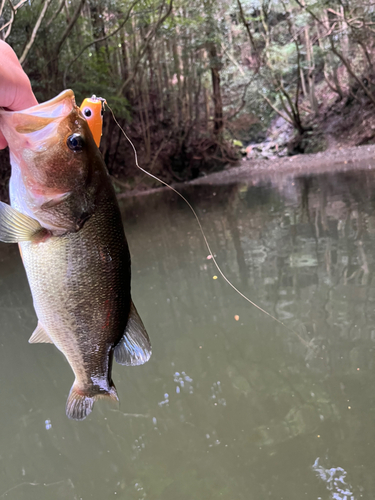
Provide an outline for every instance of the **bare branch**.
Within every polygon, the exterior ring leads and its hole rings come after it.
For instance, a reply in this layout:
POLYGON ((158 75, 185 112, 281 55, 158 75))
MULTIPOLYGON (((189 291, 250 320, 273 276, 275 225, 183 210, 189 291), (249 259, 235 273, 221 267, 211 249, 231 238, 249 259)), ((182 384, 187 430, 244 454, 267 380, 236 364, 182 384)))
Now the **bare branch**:
POLYGON ((58 56, 61 48, 65 41, 68 37, 76 22, 77 21, 80 14, 82 8, 85 3, 86 0, 80 0, 79 4, 77 6, 76 10, 73 15, 60 40, 57 44, 54 51, 56 55, 56 59, 58 56))
POLYGON ((334 54, 336 54, 340 59, 346 68, 348 72, 357 82, 361 87, 365 93, 369 98, 374 105, 375 103, 375 99, 373 95, 364 84, 362 80, 355 74, 350 64, 344 56, 338 51, 334 45, 334 44, 331 38, 331 48, 334 54))
POLYGON ((52 0, 45 0, 43 7, 37 20, 35 24, 29 40, 26 45, 24 50, 19 60, 20 64, 23 65, 29 52, 34 42, 41 23, 52 0))
POLYGON ((237 0, 238 8, 239 6, 240 16, 242 21, 247 31, 250 42, 250 44, 253 50, 256 60, 256 71, 254 72, 258 72, 260 67, 260 60, 257 48, 249 26, 249 24, 246 20, 245 16, 240 0, 237 0))
POLYGON ((15 11, 16 11, 24 4, 26 0, 20 0, 19 3, 14 6, 15 11))
POLYGON ((150 43, 153 37, 160 26, 170 14, 172 11, 173 0, 171 0, 167 10, 165 14, 161 16, 162 9, 161 9, 159 18, 155 25, 149 32, 146 36, 144 42, 143 47, 139 50, 138 55, 134 64, 133 75, 130 75, 123 83, 117 93, 120 96, 128 85, 133 79, 138 70, 138 66, 150 43))
POLYGON ((329 12, 330 12, 334 14, 338 17, 342 17, 340 13, 336 11, 331 8, 330 8, 325 9, 329 12))
POLYGON ((115 35, 126 23, 129 19, 132 11, 135 6, 140 0, 135 0, 130 7, 122 23, 114 30, 110 33, 98 39, 92 41, 85 45, 74 59, 70 61, 70 62, 66 67, 64 72, 63 81, 66 88, 66 80, 67 74, 70 68, 74 63, 83 53, 86 49, 92 45, 99 43, 115 35))
POLYGON ((308 12, 319 24, 323 25, 324 28, 326 28, 322 20, 317 16, 307 7, 306 6, 303 1, 297 0, 296 1, 296 2, 300 7, 308 12))
POLYGON ((64 6, 65 2, 65 0, 61 0, 60 3, 60 4, 55 12, 48 22, 46 23, 46 27, 49 27, 56 18, 60 13, 64 6))
POLYGON ((292 119, 291 119, 274 106, 270 100, 265 96, 263 94, 259 94, 269 105, 273 110, 287 122, 294 126, 292 119))
POLYGON ((14 15, 12 11, 11 18, 11 19, 0 28, 0 34, 5 28, 10 27, 10 30, 9 28, 4 36, 3 34, 2 40, 6 40, 6 39, 9 35, 10 34, 11 26, 14 20, 14 15))
POLYGON ((8 0, 8 3, 10 7, 14 14, 16 13, 16 10, 15 5, 14 7, 11 1, 12 0, 8 0))
POLYGON ((226 121, 230 121, 234 119, 242 110, 245 107, 246 103, 246 97, 247 91, 249 87, 253 82, 255 78, 255 74, 252 79, 245 85, 243 93, 241 100, 241 102, 239 106, 231 115, 226 118, 226 121))
POLYGON ((241 75, 245 75, 245 73, 241 66, 240 65, 230 52, 229 48, 227 47, 224 44, 222 45, 223 51, 230 60, 237 68, 241 74, 241 75))
MULTIPOLYGON (((17 11, 27 0, 21 0, 18 4, 14 6, 11 1, 12 0, 8 0, 8 3, 11 9, 11 13, 10 20, 6 23, 0 28, 0 33, 7 28, 7 30, 4 35, 2 35, 1 39, 6 40, 7 38, 10 34, 15 17, 15 15, 17 11)), ((0 10, 0 16, 5 6, 5 0, 2 0, 2 2, 0 10)))
POLYGON ((2 0, 1 2, 0 9, 0 15, 1 17, 6 1, 6 0, 2 0))

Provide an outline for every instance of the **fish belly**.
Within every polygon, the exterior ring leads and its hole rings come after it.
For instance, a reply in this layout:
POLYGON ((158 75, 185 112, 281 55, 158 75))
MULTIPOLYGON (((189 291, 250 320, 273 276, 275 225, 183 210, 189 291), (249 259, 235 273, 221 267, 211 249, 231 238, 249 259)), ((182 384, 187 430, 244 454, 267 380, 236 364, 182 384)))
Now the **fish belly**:
POLYGON ((109 204, 92 216, 80 231, 57 237, 51 237, 40 243, 22 242, 21 247, 24 263, 34 302, 34 306, 40 325, 68 360, 80 385, 87 386, 101 378, 110 378, 111 351, 124 333, 130 309, 130 258, 119 212, 109 204))

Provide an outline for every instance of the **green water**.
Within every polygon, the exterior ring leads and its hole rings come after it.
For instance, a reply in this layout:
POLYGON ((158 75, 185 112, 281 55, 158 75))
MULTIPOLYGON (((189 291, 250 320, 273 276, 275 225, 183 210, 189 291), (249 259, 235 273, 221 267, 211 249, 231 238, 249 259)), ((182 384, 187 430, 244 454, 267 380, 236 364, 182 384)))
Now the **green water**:
POLYGON ((69 421, 65 415, 65 404, 74 376, 59 350, 50 345, 28 345, 28 339, 36 324, 26 277, 15 245, 0 245, 0 500, 158 499, 169 500, 278 500, 325 499, 349 500, 375 497, 375 280, 375 175, 370 171, 301 178, 281 177, 276 182, 260 185, 195 186, 183 192, 198 210, 209 240, 223 270, 239 289, 295 331, 288 330, 246 303, 218 276, 191 214, 182 201, 168 191, 121 201, 125 227, 133 259, 133 298, 153 342, 153 355, 149 363, 138 368, 115 366, 113 376, 121 401, 119 409, 101 400, 85 422, 69 421))

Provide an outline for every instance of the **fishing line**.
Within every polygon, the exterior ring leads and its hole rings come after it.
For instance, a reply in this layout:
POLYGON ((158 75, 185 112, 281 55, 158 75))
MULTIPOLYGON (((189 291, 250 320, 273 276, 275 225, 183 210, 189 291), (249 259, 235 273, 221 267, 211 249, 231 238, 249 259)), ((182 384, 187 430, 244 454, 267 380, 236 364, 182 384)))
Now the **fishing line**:
POLYGON ((181 193, 161 179, 141 167, 138 162, 138 155, 135 146, 117 120, 112 109, 108 104, 105 99, 103 103, 109 110, 115 122, 133 149, 136 167, 150 177, 156 180, 171 190, 184 200, 192 212, 197 222, 206 246, 210 256, 215 265, 217 270, 228 285, 244 299, 254 307, 296 335, 307 347, 311 345, 305 340, 295 331, 289 327, 280 320, 259 306, 240 291, 236 287, 225 275, 221 269, 215 258, 207 239, 198 216, 196 212, 190 203, 181 193))

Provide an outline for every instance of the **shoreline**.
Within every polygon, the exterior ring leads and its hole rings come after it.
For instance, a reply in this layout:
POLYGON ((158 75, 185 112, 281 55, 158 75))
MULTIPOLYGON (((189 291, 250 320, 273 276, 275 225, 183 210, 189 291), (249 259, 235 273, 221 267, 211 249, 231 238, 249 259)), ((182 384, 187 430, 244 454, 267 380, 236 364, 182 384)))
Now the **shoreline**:
MULTIPOLYGON (((314 154, 304 154, 287 157, 276 157, 272 159, 240 160, 236 166, 189 181, 170 184, 175 189, 198 185, 218 185, 238 183, 251 181, 255 184, 259 182, 270 181, 285 176, 302 176, 359 170, 370 170, 375 169, 375 145, 366 145, 328 150, 314 154)), ((135 190, 117 194, 118 199, 153 194, 169 188, 162 186, 158 188, 153 188, 145 190, 135 190)))

